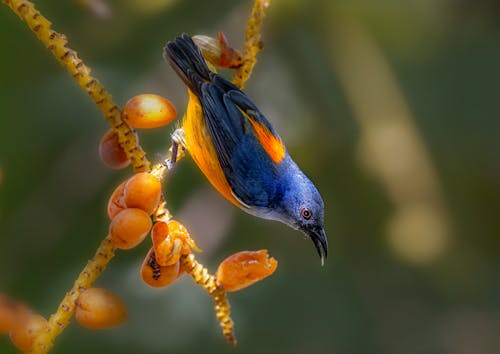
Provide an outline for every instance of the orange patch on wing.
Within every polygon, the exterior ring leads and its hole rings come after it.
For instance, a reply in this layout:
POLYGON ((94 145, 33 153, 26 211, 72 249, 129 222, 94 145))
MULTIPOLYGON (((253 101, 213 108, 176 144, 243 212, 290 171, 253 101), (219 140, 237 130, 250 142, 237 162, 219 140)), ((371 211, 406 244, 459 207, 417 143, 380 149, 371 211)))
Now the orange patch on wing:
POLYGON ((189 90, 190 96, 186 114, 183 122, 183 126, 186 142, 186 148, 197 165, 210 182, 217 190, 221 194, 228 200, 235 205, 241 208, 241 205, 234 196, 221 167, 214 147, 211 141, 210 136, 204 121, 202 109, 198 98, 189 90))
POLYGON ((267 127, 256 121, 254 119, 248 118, 253 127, 257 137, 262 146, 267 153, 275 163, 279 163, 284 159, 285 155, 285 147, 281 140, 269 131, 267 127))

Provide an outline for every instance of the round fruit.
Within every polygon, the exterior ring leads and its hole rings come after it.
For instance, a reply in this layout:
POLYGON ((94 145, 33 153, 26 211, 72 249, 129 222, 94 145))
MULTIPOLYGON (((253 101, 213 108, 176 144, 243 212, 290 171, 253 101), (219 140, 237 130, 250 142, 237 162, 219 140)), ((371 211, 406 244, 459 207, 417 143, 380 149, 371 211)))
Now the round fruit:
POLYGON ((141 209, 150 215, 152 214, 157 207, 160 200, 161 192, 161 184, 159 180, 151 174, 146 172, 142 172, 134 175, 126 182, 123 193, 124 195, 124 204, 129 208, 137 208, 141 209))
POLYGON ((99 147, 99 155, 102 161, 109 167, 115 169, 121 169, 126 167, 131 163, 125 152, 119 143, 117 133, 111 128, 103 137, 100 142, 99 147))
POLYGON ((168 266, 160 266, 157 262, 155 256, 154 250, 150 249, 141 267, 141 275, 144 282, 153 287, 162 287, 166 286, 170 284, 179 277, 180 273, 180 262, 178 261, 168 266))
POLYGON ((107 210, 108 217, 112 220, 118 213, 126 208, 126 206, 124 200, 124 189, 126 181, 122 183, 113 191, 113 192, 111 196, 108 201, 107 210))
POLYGON ((80 295, 76 303, 76 319, 80 325, 87 328, 96 329, 108 328, 116 326, 126 321, 127 317, 127 313, 125 305, 119 297, 113 293, 105 289, 99 288, 89 288, 80 295))
POLYGON ((32 314, 23 321, 16 324, 10 333, 11 340, 15 346, 19 349, 23 351, 29 351, 32 349, 34 340, 39 333, 47 327, 47 320, 41 316, 36 314, 32 314))
POLYGON ((141 243, 149 232, 152 226, 152 222, 149 215, 141 209, 133 208, 128 208, 119 212, 112 220, 110 226, 110 233, 112 241, 117 248, 124 249, 131 249, 141 243))
POLYGON ((155 128, 167 125, 175 119, 177 113, 173 104, 167 98, 152 94, 141 94, 130 99, 126 104, 123 110, 122 115, 123 120, 130 126, 134 128, 155 128))
POLYGON ((17 323, 25 321, 26 318, 32 314, 31 310, 26 306, 12 299, 0 294, 0 333, 7 333, 13 329, 17 323))

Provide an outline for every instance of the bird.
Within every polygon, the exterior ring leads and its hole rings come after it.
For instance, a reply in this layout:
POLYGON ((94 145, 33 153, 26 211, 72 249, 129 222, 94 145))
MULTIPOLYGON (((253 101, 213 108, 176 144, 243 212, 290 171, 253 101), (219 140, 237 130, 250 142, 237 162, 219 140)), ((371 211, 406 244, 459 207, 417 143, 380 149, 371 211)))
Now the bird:
POLYGON ((217 191, 230 202, 248 214, 261 218, 279 221, 294 229, 302 231, 314 244, 323 266, 328 253, 328 244, 324 227, 324 202, 316 187, 291 158, 281 138, 271 124, 245 93, 232 83, 209 68, 200 50, 189 35, 185 33, 166 43, 163 53, 165 59, 188 88, 189 99, 185 116, 182 122, 183 139, 182 143, 198 167, 217 191))

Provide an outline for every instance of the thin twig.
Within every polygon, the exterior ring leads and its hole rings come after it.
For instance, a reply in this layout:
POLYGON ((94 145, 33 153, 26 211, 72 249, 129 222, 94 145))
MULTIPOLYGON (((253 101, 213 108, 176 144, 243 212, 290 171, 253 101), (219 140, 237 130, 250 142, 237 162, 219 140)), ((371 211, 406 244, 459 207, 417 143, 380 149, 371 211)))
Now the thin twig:
POLYGON ((245 40, 243 51, 243 65, 236 70, 233 76, 232 82, 242 90, 246 81, 250 78, 253 68, 257 61, 256 56, 263 47, 261 37, 261 33, 263 22, 265 15, 265 11, 269 5, 270 0, 255 0, 250 17, 249 18, 246 25, 245 40))

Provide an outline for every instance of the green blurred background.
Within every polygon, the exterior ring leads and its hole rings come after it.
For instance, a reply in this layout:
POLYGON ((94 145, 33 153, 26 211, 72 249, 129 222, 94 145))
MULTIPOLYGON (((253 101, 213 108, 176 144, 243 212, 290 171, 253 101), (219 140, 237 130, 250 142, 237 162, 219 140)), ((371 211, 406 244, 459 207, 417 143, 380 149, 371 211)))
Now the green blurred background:
MULTIPOLYGON (((120 251, 97 285, 116 291, 127 303, 130 317, 126 324, 113 330, 89 331, 73 323, 57 341, 54 353, 287 353, 488 354, 500 352, 500 9, 498 1, 480 0, 368 1, 272 0, 264 30, 264 48, 246 91, 279 130, 295 160, 316 183, 325 200, 330 256, 322 269, 312 244, 298 233, 276 223, 257 220, 235 209, 215 194, 190 160, 183 160, 165 186, 170 209, 189 229, 204 251, 198 257, 213 270, 224 257, 239 250, 267 248, 280 262, 274 276, 241 292, 230 294, 239 346, 236 350, 225 343, 214 316, 211 299, 187 277, 164 289, 153 289, 143 284, 138 271, 149 244, 127 252, 120 251)), ((105 205, 112 189, 132 171, 113 171, 103 167, 96 153, 99 139, 109 127, 96 107, 20 20, 3 4, 0 16, 0 291, 27 302, 44 316, 51 313, 108 230, 105 205)), ((180 33, 215 35, 221 29, 236 47, 240 47, 252 1, 134 0, 83 3, 49 0, 35 2, 38 8, 55 23, 55 29, 63 33, 121 106, 133 95, 148 92, 168 96, 182 112, 187 100, 185 89, 162 58, 162 45, 180 33)), ((167 148, 173 126, 141 133, 141 140, 151 159, 159 159, 167 148)), ((0 354, 16 353, 4 335, 0 339, 0 354)))

